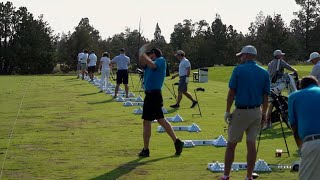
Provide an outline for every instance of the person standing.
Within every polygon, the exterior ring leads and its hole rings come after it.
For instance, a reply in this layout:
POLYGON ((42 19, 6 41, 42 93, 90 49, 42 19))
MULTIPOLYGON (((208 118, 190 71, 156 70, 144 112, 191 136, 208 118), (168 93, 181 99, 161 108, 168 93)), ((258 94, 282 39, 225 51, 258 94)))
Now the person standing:
POLYGON ((90 53, 90 54, 88 58, 88 70, 89 76, 91 80, 91 82, 93 81, 95 69, 96 67, 97 57, 94 51, 92 50, 90 53))
MULTIPOLYGON (((297 73, 297 70, 289 65, 288 63, 284 61, 284 59, 285 53, 284 53, 280 50, 275 50, 273 53, 274 59, 268 65, 268 71, 271 81, 271 83, 274 83, 284 75, 284 69, 286 69, 295 73, 297 73)), ((267 122, 263 125, 263 129, 267 129, 272 127, 271 116, 272 110, 273 112, 273 107, 272 103, 270 103, 268 108, 267 115, 267 122)))
POLYGON ((237 143, 241 142, 243 137, 243 133, 246 132, 247 156, 247 175, 246 179, 252 179, 252 175, 256 159, 256 139, 262 123, 266 120, 266 112, 268 105, 268 97, 270 93, 270 79, 267 71, 256 63, 255 59, 257 55, 257 51, 255 47, 250 45, 248 45, 242 48, 241 52, 236 55, 241 59, 241 64, 234 68, 229 83, 229 90, 227 98, 227 102, 226 111, 224 117, 225 121, 228 125, 228 141, 225 156, 225 163, 224 174, 221 178, 221 180, 229 179, 229 176, 232 164, 234 160, 237 143), (234 100, 236 109, 230 114, 230 110, 234 100))
POLYGON ((88 50, 84 50, 84 52, 80 60, 81 60, 81 66, 82 80, 84 80, 84 75, 87 74, 87 66, 88 54, 88 50))
POLYGON ((315 180, 319 179, 320 175, 319 167, 320 163, 320 122, 316 115, 319 113, 320 99, 320 89, 318 80, 313 76, 308 76, 301 79, 301 90, 295 92, 289 95, 288 104, 289 122, 292 128, 295 140, 300 150, 301 154, 301 160, 299 168, 299 180, 315 180))
POLYGON ((127 99, 128 97, 128 90, 129 92, 128 81, 129 77, 128 72, 128 66, 130 63, 130 59, 129 57, 125 55, 125 49, 123 48, 121 49, 120 50, 120 55, 119 55, 112 59, 111 63, 117 64, 117 84, 115 89, 115 93, 114 97, 116 98, 117 96, 120 84, 122 84, 123 83, 125 87, 126 97, 127 99))
POLYGON ((177 78, 175 77, 179 76, 178 95, 176 104, 169 106, 173 108, 178 108, 180 107, 180 103, 182 99, 182 97, 183 93, 186 97, 192 101, 192 104, 190 108, 192 108, 196 106, 198 102, 196 101, 188 91, 189 76, 190 76, 191 69, 191 65, 188 59, 186 59, 185 54, 182 50, 178 50, 176 54, 175 53, 176 58, 180 61, 179 68, 179 73, 172 76, 172 79, 177 78))
POLYGON ((311 62, 314 66, 310 74, 311 75, 315 77, 316 77, 317 80, 320 81, 320 56, 318 52, 313 52, 312 54, 311 52, 308 62, 311 62))
POLYGON ((102 58, 100 60, 99 68, 101 72, 100 85, 100 91, 98 92, 103 92, 103 89, 106 88, 106 89, 108 88, 109 80, 110 70, 110 66, 111 60, 109 58, 109 53, 107 52, 105 52, 102 54, 102 58))
POLYGON ((284 59, 285 53, 284 53, 280 50, 275 50, 273 53, 274 59, 268 65, 268 72, 272 83, 274 83, 284 75, 284 69, 286 69, 293 72, 297 73, 297 70, 289 65, 288 63, 284 61, 284 59))
POLYGON ((152 121, 156 119, 158 122, 165 130, 171 138, 173 140, 176 152, 175 153, 176 155, 180 155, 183 149, 184 144, 181 140, 177 138, 170 123, 165 119, 162 111, 163 101, 161 90, 163 85, 166 74, 166 60, 162 56, 162 52, 158 49, 152 49, 149 53, 148 51, 149 56, 145 53, 144 46, 140 49, 139 60, 140 64, 144 70, 144 77, 145 97, 143 107, 143 113, 142 117, 143 121, 143 135, 144 147, 138 155, 141 157, 149 157, 150 153, 149 149, 149 145, 151 134, 151 127, 152 121))
POLYGON ((83 50, 78 54, 77 59, 77 72, 76 70, 77 76, 77 80, 80 76, 79 73, 80 75, 81 65, 81 57, 82 57, 84 53, 83 54, 83 50))

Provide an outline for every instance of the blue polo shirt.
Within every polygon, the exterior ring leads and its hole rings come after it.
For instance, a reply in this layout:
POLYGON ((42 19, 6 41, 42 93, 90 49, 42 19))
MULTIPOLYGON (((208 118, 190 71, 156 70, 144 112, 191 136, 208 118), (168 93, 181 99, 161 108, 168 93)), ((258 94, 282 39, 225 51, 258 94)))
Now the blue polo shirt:
POLYGON ((260 106, 263 102, 263 94, 270 94, 270 80, 268 72, 264 68, 260 66, 254 61, 250 60, 234 68, 231 78, 229 82, 229 88, 234 89, 236 94, 235 97, 235 104, 237 107, 250 106, 260 106))
POLYGON ((152 69, 147 66, 144 69, 144 83, 145 91, 156 90, 161 90, 162 88, 166 73, 166 60, 162 57, 158 57, 160 58, 155 59, 154 63, 156 64, 156 69, 152 69))
POLYGON ((297 126, 298 133, 299 137, 303 140, 306 136, 316 134, 320 134, 320 118, 319 114, 320 98, 320 87, 315 85, 311 85, 306 88, 290 94, 288 102, 289 120, 290 124, 293 126, 297 126))

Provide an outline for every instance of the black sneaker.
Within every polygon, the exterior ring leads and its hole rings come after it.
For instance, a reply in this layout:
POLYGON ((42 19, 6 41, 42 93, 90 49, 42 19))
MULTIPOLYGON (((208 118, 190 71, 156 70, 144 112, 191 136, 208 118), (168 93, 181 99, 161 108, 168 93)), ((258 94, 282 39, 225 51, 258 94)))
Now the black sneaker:
POLYGON ((172 108, 179 108, 180 107, 179 104, 175 104, 170 106, 172 108))
POLYGON ((183 142, 179 139, 177 139, 174 144, 175 146, 176 151, 175 155, 180 155, 183 149, 184 143, 185 142, 183 142))
POLYGON ((191 106, 190 108, 194 108, 198 103, 197 101, 194 101, 191 106))
POLYGON ((143 157, 149 157, 150 155, 149 149, 145 150, 144 147, 139 154, 138 155, 138 156, 143 157))

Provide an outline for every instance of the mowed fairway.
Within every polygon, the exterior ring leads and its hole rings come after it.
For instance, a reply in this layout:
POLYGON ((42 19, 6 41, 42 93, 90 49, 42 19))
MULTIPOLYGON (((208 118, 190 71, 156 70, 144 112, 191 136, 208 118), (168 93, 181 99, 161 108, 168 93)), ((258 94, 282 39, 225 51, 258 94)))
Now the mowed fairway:
MULTIPOLYGON (((125 107, 120 103, 114 102, 109 94, 99 93, 97 88, 85 81, 78 80, 73 76, 0 76, 0 154, 1 178, 6 179, 218 179, 222 173, 213 173, 206 169, 207 163, 215 161, 223 162, 225 149, 209 146, 190 148, 185 148, 180 158, 173 156, 175 151, 171 139, 164 133, 158 133, 156 129, 158 124, 154 122, 150 146, 151 158, 138 158, 137 154, 143 146, 142 139, 142 121, 140 115, 134 115, 132 110, 138 107, 125 107)), ((198 113, 198 108, 190 109, 191 102, 184 97, 179 110, 168 108, 174 101, 169 91, 163 86, 164 105, 170 113, 164 116, 170 117, 178 113, 183 117, 184 122, 172 125, 190 125, 196 122, 203 131, 198 133, 176 132, 181 139, 213 139, 220 135, 227 136, 224 130, 225 124, 223 119, 229 80, 233 67, 216 67, 209 70, 209 83, 195 83, 191 82, 189 88, 194 97, 193 90, 198 87, 203 87, 207 91, 197 93, 202 111, 203 117, 192 117, 192 113, 198 113)), ((275 158, 275 149, 280 148, 286 150, 279 123, 271 129, 263 132, 258 157, 271 164, 290 164, 298 159, 294 140, 290 131, 286 129, 287 142, 291 153, 289 158, 286 153, 280 158, 275 158)), ((297 179, 298 173, 287 170, 275 170, 270 173, 260 173, 259 179, 297 179)), ((235 162, 244 162, 246 158, 246 147, 244 141, 237 146, 235 162)), ((313 66, 297 66, 300 77, 309 73, 313 66)), ((244 179, 246 171, 238 171, 231 174, 233 179, 244 179)), ((166 84, 170 87, 177 79, 171 81, 167 77, 166 84)), ((139 77, 133 76, 135 90, 139 77)))

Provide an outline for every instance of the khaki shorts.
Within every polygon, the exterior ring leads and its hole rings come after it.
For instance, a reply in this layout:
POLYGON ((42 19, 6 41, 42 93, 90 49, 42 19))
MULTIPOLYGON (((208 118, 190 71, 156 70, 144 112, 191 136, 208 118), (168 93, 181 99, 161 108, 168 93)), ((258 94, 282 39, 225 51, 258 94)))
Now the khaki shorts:
POLYGON ((320 175, 319 167, 320 165, 320 140, 314 140, 312 141, 304 142, 301 149, 301 161, 299 169, 299 179, 302 180, 315 180, 319 179, 320 175))
POLYGON ((81 70, 86 70, 87 68, 87 64, 85 63, 81 63, 81 70))
POLYGON ((243 137, 243 133, 246 132, 247 137, 247 141, 254 142, 255 142, 258 134, 260 130, 261 124, 262 114, 260 108, 258 107, 259 108, 249 109, 236 109, 232 112, 229 125, 228 132, 228 142, 235 143, 241 142, 243 137))

